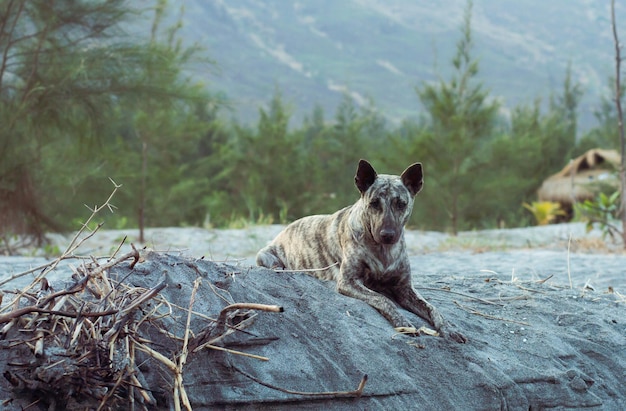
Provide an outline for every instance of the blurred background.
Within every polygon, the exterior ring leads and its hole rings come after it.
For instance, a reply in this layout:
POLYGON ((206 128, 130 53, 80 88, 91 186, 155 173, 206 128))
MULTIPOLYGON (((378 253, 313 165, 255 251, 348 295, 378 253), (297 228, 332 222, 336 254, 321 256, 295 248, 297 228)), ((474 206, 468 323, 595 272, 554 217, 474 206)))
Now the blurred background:
MULTIPOLYGON (((308 214, 333 212, 359 198, 352 180, 359 158, 367 158, 379 172, 398 174, 418 160, 425 166, 425 187, 416 202, 410 227, 456 233, 461 230, 523 226, 582 218, 573 203, 593 200, 601 193, 616 204, 615 156, 606 153, 620 148, 615 105, 615 56, 609 0, 512 1, 490 0, 432 2, 428 0, 278 0, 92 1, 4 0, 0 2, 0 231, 3 236, 77 230, 91 213, 89 209, 104 202, 115 186, 122 185, 111 202, 117 208, 103 217, 107 228, 185 226, 228 227, 288 222, 308 214), (595 183, 583 195, 575 189, 574 174, 598 167, 603 170, 577 184, 595 183), (560 194, 539 199, 537 192, 550 177, 560 185, 560 194)), ((616 3, 617 27, 626 31, 625 6, 616 3)))

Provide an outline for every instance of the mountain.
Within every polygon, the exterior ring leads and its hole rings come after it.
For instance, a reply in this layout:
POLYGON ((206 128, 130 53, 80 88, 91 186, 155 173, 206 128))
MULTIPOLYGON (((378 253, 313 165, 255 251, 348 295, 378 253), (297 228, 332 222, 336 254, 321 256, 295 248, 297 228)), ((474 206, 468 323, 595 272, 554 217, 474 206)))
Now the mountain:
MULTIPOLYGON (((278 86, 293 110, 293 125, 297 125, 318 103, 324 108, 327 120, 332 118, 343 93, 350 93, 359 105, 367 105, 369 98, 392 123, 419 114, 421 107, 414 88, 426 82, 449 79, 452 71, 451 61, 459 37, 466 0, 433 1, 429 0, 185 0, 184 27, 182 32, 186 40, 201 43, 220 68, 218 73, 206 73, 211 89, 225 93, 231 101, 235 117, 245 124, 256 120, 259 106, 267 104, 278 86)), ((610 0, 527 0, 521 1, 475 0, 472 14, 473 54, 480 62, 479 78, 495 98, 501 99, 507 110, 521 103, 530 103, 538 97, 547 102, 551 92, 561 92, 567 66, 571 63, 573 78, 583 86, 584 94, 580 109, 581 129, 593 126, 593 111, 602 96, 609 96, 608 79, 614 72, 614 48, 610 23, 610 0)), ((625 6, 616 5, 617 16, 626 15, 625 6)), ((622 18, 623 37, 626 42, 626 21, 622 18)))

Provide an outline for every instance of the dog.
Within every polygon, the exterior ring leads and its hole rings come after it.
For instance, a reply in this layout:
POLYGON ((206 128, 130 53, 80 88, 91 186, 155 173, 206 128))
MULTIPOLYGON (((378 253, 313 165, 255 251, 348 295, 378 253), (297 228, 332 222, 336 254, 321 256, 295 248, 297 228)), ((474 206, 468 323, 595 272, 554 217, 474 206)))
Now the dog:
POLYGON ((394 301, 402 307, 426 320, 443 336, 464 344, 468 340, 459 332, 452 330, 438 310, 417 293, 412 285, 410 266, 404 238, 404 228, 411 214, 415 197, 423 187, 423 169, 421 163, 412 164, 400 176, 394 175, 378 174, 369 162, 360 159, 355 178, 355 183, 361 198, 354 204, 344 208, 331 215, 315 215, 302 218, 290 224, 268 245, 259 251, 256 258, 257 265, 273 269, 310 270, 320 279, 335 280, 338 293, 362 300, 376 309, 395 327, 413 327, 411 323, 400 313, 394 301))

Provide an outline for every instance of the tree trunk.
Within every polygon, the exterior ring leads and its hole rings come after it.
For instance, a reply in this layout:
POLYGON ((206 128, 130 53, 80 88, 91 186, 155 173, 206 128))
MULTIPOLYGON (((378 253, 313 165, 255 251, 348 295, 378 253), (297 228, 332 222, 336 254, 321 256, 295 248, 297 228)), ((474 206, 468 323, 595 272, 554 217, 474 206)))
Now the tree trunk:
POLYGON ((622 230, 621 234, 624 248, 626 248, 626 140, 624 131, 623 116, 621 102, 621 81, 620 77, 621 63, 621 47, 618 36, 615 15, 615 0, 611 0, 611 19, 615 50, 615 68, 616 72, 615 79, 615 99, 621 150, 620 175, 620 187, 621 191, 620 198, 620 208, 619 213, 622 224, 622 230))

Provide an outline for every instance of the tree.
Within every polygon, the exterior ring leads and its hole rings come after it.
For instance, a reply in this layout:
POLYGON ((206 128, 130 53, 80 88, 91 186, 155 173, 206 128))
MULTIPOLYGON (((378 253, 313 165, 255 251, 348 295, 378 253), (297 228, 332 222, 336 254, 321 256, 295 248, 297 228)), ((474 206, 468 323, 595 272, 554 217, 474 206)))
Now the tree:
POLYGON ((224 195, 215 204, 215 211, 222 215, 221 219, 245 218, 249 221, 258 221, 262 216, 271 220, 285 221, 300 214, 306 196, 310 194, 307 186, 310 176, 304 160, 303 141, 303 134, 291 132, 288 126, 291 115, 289 107, 284 104, 281 91, 277 87, 273 96, 267 107, 259 107, 259 119, 255 129, 238 125, 234 126, 234 132, 223 152, 222 160, 225 167, 221 177, 228 180, 224 195))
MULTIPOLYGON (((133 135, 132 117, 141 102, 154 98, 174 106, 189 96, 180 93, 182 84, 180 68, 194 51, 186 49, 152 44, 139 37, 128 37, 119 27, 139 12, 123 0, 55 2, 44 0, 10 0, 0 3, 0 124, 0 214, 2 218, 0 230, 4 232, 30 232, 40 236, 46 228, 62 228, 64 224, 47 216, 53 214, 64 215, 69 200, 57 190, 92 188, 90 179, 113 163, 119 165, 127 152, 112 150, 133 135), (147 75, 151 70, 158 73, 159 77, 147 75)), ((98 175, 110 191, 108 175, 98 175)), ((101 201, 102 191, 96 201, 101 201)))
POLYGON ((576 141, 577 131, 578 107, 583 93, 581 83, 574 82, 572 78, 572 68, 570 62, 567 67, 563 87, 563 94, 552 97, 550 103, 550 110, 554 112, 559 116, 562 117, 566 124, 565 132, 563 136, 564 141, 562 142, 564 146, 573 147, 576 141))
POLYGON ((482 152, 489 142, 497 116, 499 105, 496 101, 489 101, 489 95, 481 83, 475 84, 474 80, 478 73, 478 62, 470 54, 473 43, 471 33, 471 15, 472 3, 468 2, 464 15, 461 38, 458 42, 456 53, 452 61, 454 74, 448 82, 441 80, 436 84, 426 84, 416 89, 420 99, 429 115, 429 131, 420 143, 423 148, 426 175, 435 181, 436 193, 430 194, 438 196, 440 204, 437 208, 444 208, 450 219, 452 232, 456 234, 473 207, 472 203, 480 191, 475 187, 476 175, 484 156, 482 152))
POLYGON ((112 39, 116 23, 122 20, 129 11, 123 7, 122 1, 101 2, 79 1, 70 3, 39 0, 13 0, 0 3, 0 124, 0 200, 1 232, 29 232, 41 237, 44 227, 57 228, 56 224, 44 214, 38 197, 39 179, 37 165, 41 159, 41 148, 66 134, 72 134, 76 141, 82 140, 106 128, 108 117, 105 109, 113 104, 113 95, 129 90, 128 74, 121 69, 127 62, 132 68, 137 66, 128 57, 129 46, 125 44, 113 44, 112 39))
MULTIPOLYGON (((137 200, 139 235, 139 241, 144 243, 144 231, 149 191, 155 199, 157 192, 156 187, 170 186, 180 181, 193 180, 192 176, 181 173, 193 152, 189 150, 189 140, 192 146, 197 146, 199 137, 204 133, 208 125, 195 116, 196 112, 195 107, 196 102, 208 103, 210 97, 202 84, 193 84, 182 72, 183 68, 199 62, 196 56, 198 49, 195 45, 188 48, 182 47, 182 42, 177 36, 178 31, 182 26, 182 19, 165 31, 165 39, 161 40, 158 37, 161 32, 161 24, 168 5, 166 0, 158 0, 152 25, 149 46, 151 53, 144 70, 144 77, 148 83, 158 85, 163 89, 159 95, 145 96, 139 100, 131 99, 135 110, 130 122, 134 136, 140 143, 136 149, 140 152, 141 162, 137 200), (158 168, 149 167, 150 156, 160 164, 158 168), (168 184, 168 180, 175 176, 175 180, 168 184), (163 175, 164 169, 169 171, 163 175), (169 158, 169 162, 162 161, 169 158), (170 167, 163 167, 169 163, 170 167)), ((158 210, 153 205, 152 212, 156 213, 160 211, 159 216, 163 221, 163 213, 168 210, 158 210)))
MULTIPOLYGON (((581 154, 592 148, 600 147, 607 149, 614 149, 619 150, 620 145, 619 136, 619 130, 614 126, 618 123, 614 97, 607 98, 602 96, 599 107, 593 112, 597 125, 585 133, 577 144, 573 155, 576 156, 581 154)), ((608 84, 611 90, 615 83, 615 78, 611 75, 608 79, 608 84)), ((624 88, 622 84, 622 90, 620 94, 623 100, 624 88)))

